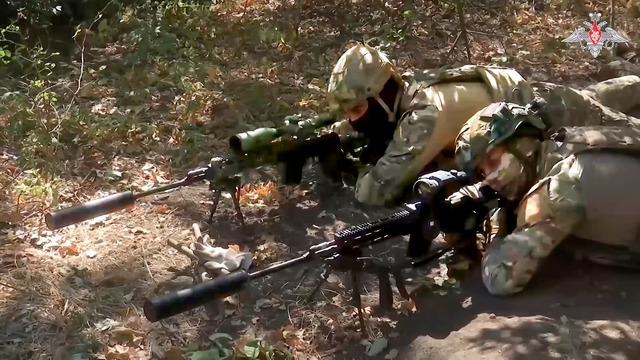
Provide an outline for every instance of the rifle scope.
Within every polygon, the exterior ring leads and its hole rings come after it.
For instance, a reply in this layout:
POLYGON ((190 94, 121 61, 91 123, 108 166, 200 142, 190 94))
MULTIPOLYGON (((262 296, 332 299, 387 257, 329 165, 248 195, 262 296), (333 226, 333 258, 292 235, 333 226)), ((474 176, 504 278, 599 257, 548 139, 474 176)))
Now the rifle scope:
POLYGON ((261 128, 236 134, 229 138, 229 147, 237 154, 243 154, 261 149, 273 141, 284 135, 289 135, 304 139, 313 135, 317 129, 330 125, 336 122, 336 116, 331 113, 322 113, 316 117, 304 120, 300 120, 300 116, 289 116, 285 118, 284 126, 280 127, 269 127, 261 128))

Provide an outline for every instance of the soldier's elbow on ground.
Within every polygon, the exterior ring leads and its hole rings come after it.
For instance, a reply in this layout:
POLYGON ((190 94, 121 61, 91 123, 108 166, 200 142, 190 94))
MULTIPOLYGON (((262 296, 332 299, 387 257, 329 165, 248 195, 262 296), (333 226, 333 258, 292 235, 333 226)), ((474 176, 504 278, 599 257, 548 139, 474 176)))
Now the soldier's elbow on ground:
POLYGON ((482 279, 486 289, 491 295, 498 296, 506 296, 513 295, 520 292, 523 288, 514 286, 512 281, 507 280, 506 271, 505 269, 492 269, 482 268, 482 279))
POLYGON ((357 201, 365 205, 371 206, 380 207, 385 205, 385 195, 381 186, 373 180, 370 173, 367 173, 360 178, 357 182, 354 195, 357 201))
POLYGON ((359 191, 360 189, 355 190, 355 197, 358 202, 364 205, 378 207, 384 206, 384 202, 382 196, 375 196, 369 191, 359 191))

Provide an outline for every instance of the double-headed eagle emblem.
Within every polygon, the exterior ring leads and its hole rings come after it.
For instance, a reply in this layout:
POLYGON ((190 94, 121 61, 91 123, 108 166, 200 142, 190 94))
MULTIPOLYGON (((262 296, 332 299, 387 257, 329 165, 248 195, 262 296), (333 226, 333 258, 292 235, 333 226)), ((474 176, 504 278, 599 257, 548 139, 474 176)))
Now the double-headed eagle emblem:
POLYGON ((620 35, 620 34, 608 26, 606 21, 600 22, 601 13, 590 13, 589 18, 592 23, 584 21, 585 28, 578 28, 569 36, 561 41, 567 43, 579 43, 582 49, 587 48, 594 58, 597 58, 603 48, 609 50, 611 50, 616 43, 627 43, 629 40, 620 35))

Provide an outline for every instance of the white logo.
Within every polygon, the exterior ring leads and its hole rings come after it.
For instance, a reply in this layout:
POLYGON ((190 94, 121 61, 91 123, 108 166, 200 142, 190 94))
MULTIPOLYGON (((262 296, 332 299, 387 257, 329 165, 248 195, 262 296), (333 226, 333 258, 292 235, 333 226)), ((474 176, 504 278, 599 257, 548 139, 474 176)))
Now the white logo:
POLYGON ((616 43, 627 43, 629 40, 620 35, 620 34, 607 25, 607 21, 600 22, 601 13, 590 13, 589 18, 592 23, 584 21, 585 28, 578 28, 569 36, 561 41, 567 43, 579 43, 582 49, 587 48, 593 57, 597 58, 603 48, 609 50, 611 50, 616 43))

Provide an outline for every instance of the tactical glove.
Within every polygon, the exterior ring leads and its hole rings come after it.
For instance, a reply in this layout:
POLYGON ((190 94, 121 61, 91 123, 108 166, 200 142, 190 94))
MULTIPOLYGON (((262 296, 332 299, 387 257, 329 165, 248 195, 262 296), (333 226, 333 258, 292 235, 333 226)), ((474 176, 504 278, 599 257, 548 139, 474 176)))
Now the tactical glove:
POLYGON ((355 132, 348 120, 342 120, 331 125, 330 130, 333 132, 337 133, 340 137, 341 139, 355 132))
POLYGON ((483 185, 482 181, 472 185, 465 186, 463 187, 446 198, 446 201, 450 204, 454 206, 461 204, 467 200, 476 201, 484 197, 480 189, 483 185))
POLYGON ((323 175, 336 182, 344 182, 352 186, 351 179, 355 176, 357 179, 358 170, 356 161, 350 160, 341 148, 337 148, 333 151, 330 151, 323 154, 318 158, 323 175))

